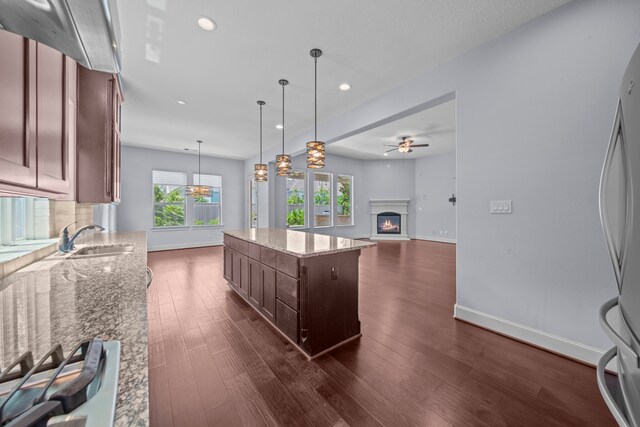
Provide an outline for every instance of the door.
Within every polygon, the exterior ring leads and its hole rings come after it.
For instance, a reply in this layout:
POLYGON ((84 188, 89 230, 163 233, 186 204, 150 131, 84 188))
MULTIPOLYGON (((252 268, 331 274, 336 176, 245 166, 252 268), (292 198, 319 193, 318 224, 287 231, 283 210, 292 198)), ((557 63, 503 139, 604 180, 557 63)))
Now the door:
POLYGON ((0 31, 0 52, 3 58, 13 59, 0 61, 0 141, 0 182, 34 188, 37 186, 36 177, 37 170, 36 165, 36 43, 20 36, 4 31, 0 31))
POLYGON ((262 265, 258 262, 249 258, 249 274, 248 295, 248 299, 251 304, 259 310, 261 305, 262 281, 262 265))
POLYGON ((36 73, 37 83, 37 138, 38 188, 56 193, 67 193, 69 189, 69 178, 68 149, 65 112, 67 106, 66 75, 65 56, 59 52, 42 44, 37 44, 37 69, 36 73))
POLYGON ((276 271, 269 267, 262 265, 262 282, 261 297, 262 295, 260 310, 263 315, 272 322, 275 323, 276 303, 276 271))

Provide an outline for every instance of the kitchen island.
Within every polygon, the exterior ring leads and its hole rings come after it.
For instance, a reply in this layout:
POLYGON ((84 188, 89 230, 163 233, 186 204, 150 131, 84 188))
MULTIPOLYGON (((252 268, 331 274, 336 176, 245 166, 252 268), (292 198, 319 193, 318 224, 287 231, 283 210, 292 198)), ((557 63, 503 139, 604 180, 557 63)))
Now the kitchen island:
POLYGON ((115 409, 115 426, 145 426, 149 424, 148 394, 147 329, 147 286, 146 263, 147 257, 146 234, 142 232, 129 233, 87 233, 78 239, 76 251, 68 255, 54 254, 0 280, 0 328, 1 338, 0 367, 4 368, 29 349, 37 361, 55 344, 61 344, 65 355, 81 341, 97 336, 105 341, 116 340, 121 344, 117 402, 115 409), (133 245, 133 250, 129 253, 113 256, 71 257, 82 248, 97 248, 133 245))
POLYGON ((374 246, 375 243, 290 230, 270 228, 224 231, 224 276, 231 288, 247 302, 310 360, 360 336, 360 322, 358 316, 358 262, 361 249, 374 246))

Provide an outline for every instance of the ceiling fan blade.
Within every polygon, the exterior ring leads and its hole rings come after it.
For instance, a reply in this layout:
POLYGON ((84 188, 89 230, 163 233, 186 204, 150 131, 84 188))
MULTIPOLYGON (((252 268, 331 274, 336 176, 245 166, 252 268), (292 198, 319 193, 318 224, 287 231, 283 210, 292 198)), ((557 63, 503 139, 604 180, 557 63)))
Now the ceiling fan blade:
POLYGON ((397 151, 397 147, 395 148, 394 148, 390 150, 384 151, 387 153, 394 151, 397 151))
POLYGON ((429 144, 418 144, 414 145, 411 145, 412 148, 417 147, 429 147, 429 144))
POLYGON ((383 145, 386 147, 396 147, 397 149, 398 145, 383 145))
POLYGON ((410 153, 413 152, 413 151, 414 150, 410 149, 406 152, 410 153))

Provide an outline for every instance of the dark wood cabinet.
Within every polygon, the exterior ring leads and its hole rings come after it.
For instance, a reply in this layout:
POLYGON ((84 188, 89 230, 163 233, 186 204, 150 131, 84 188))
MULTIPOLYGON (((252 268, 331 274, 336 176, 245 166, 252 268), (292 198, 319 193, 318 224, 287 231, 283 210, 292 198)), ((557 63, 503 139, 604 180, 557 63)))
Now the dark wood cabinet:
POLYGON ((0 63, 0 148, 0 181, 9 184, 35 188, 37 184, 36 147, 36 43, 17 35, 4 31, 0 31, 0 51, 4 59, 0 63))
POLYGON ((298 257, 289 253, 262 246, 257 251, 257 244, 225 234, 224 239, 224 276, 232 288, 271 323, 309 358, 315 357, 360 335, 360 323, 358 317, 358 269, 359 249, 304 257, 298 257))
POLYGON ((275 324, 276 302, 276 271, 268 266, 262 265, 262 290, 261 294, 262 298, 260 302, 260 312, 269 320, 275 324))
POLYGON ((38 188, 57 193, 67 193, 70 188, 70 178, 67 119, 67 105, 66 62, 63 54, 45 45, 37 44, 37 142, 38 188))
POLYGON ((116 203, 120 202, 121 162, 120 115, 122 99, 122 92, 116 75, 90 70, 78 65, 78 100, 77 141, 77 201, 83 203, 116 203))
POLYGON ((4 58, 0 63, 0 157, 0 193, 19 194, 73 199, 75 142, 75 108, 73 104, 76 95, 75 62, 61 53, 47 46, 0 29, 0 54, 4 58))
POLYGON ((263 273, 262 266, 259 262, 253 259, 249 258, 248 263, 249 272, 248 277, 249 277, 248 288, 248 299, 249 303, 258 309, 260 309, 262 297, 262 277, 263 273))

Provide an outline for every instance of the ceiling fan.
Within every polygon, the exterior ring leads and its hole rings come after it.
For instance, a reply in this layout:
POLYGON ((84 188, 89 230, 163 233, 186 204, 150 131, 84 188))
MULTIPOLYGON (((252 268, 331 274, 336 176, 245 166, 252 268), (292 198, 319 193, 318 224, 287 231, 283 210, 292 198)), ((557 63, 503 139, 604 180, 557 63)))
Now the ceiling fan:
POLYGON ((394 148, 386 151, 386 153, 397 150, 402 153, 409 153, 414 152, 412 148, 425 147, 429 147, 429 144, 419 144, 413 145, 413 140, 407 138, 410 137, 403 136, 400 143, 396 146, 397 145, 385 145, 388 147, 394 147, 394 148))

